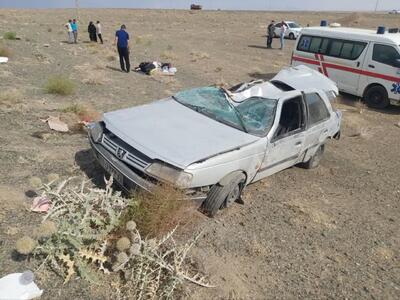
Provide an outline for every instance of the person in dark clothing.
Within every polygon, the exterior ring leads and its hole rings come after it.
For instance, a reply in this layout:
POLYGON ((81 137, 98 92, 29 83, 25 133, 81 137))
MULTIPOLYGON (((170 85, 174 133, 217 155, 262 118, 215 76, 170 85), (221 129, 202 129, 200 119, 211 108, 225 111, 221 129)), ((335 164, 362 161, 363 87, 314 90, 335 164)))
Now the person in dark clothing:
POLYGON ((275 27, 275 22, 273 19, 269 25, 268 24, 267 35, 267 48, 272 48, 272 43, 274 35, 275 27))
POLYGON ((96 27, 93 23, 92 21, 89 23, 88 30, 90 41, 95 42, 97 42, 97 38, 96 31, 97 31, 96 27))
POLYGON ((120 30, 116 31, 115 38, 115 44, 117 45, 120 61, 121 70, 128 73, 130 72, 129 48, 129 35, 126 31, 126 26, 122 25, 120 30))

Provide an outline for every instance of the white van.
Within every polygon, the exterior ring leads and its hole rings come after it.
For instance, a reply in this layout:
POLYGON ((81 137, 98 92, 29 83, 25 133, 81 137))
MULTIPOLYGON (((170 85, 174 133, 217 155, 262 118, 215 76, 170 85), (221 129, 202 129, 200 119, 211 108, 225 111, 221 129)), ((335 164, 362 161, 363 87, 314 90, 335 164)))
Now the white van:
POLYGON ((389 33, 379 34, 375 31, 362 29, 335 27, 309 27, 302 30, 293 53, 291 65, 295 66, 304 64, 319 71, 337 83, 340 91, 362 97, 371 108, 383 108, 391 104, 400 106, 400 33, 389 33))

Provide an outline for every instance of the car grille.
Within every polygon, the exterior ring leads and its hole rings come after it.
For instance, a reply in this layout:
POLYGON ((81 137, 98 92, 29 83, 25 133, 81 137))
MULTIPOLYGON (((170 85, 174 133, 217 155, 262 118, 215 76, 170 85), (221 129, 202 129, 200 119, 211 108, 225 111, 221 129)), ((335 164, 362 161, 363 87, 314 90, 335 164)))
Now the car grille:
POLYGON ((146 156, 117 138, 112 138, 103 133, 102 144, 119 159, 125 162, 131 166, 138 169, 143 171, 146 168, 151 164, 151 159, 146 156))

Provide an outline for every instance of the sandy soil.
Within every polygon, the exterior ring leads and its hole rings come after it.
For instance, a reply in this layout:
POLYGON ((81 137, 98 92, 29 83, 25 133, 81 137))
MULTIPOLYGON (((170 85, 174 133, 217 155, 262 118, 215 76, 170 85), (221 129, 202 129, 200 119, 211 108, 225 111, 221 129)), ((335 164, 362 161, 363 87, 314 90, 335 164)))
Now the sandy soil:
MULTIPOLYGON (((0 65, 0 92, 14 95, 0 103, 0 276, 30 268, 33 262, 19 261, 13 251, 15 241, 40 222, 40 217, 25 210, 31 201, 26 192, 31 189, 30 180, 34 175, 44 179, 51 173, 67 176, 75 175, 102 178, 102 173, 91 155, 86 137, 81 133, 62 134, 51 132, 40 119, 52 115, 59 115, 68 122, 75 121, 61 110, 75 103, 88 105, 100 112, 137 105, 172 94, 180 89, 223 82, 233 84, 254 78, 269 78, 283 66, 289 65, 294 41, 287 41, 285 51, 265 49, 266 24, 272 19, 296 20, 302 24, 318 25, 321 19, 336 21, 345 25, 374 28, 379 25, 399 26, 399 16, 364 14, 288 13, 203 11, 192 13, 187 11, 105 10, 81 10, 79 44, 66 45, 66 33, 62 25, 75 14, 73 10, 0 10, 0 35, 7 31, 16 31, 21 40, 2 42, 14 52, 9 64, 0 65), (154 60, 169 61, 179 69, 175 77, 150 77, 134 73, 126 74, 119 71, 115 50, 111 44, 115 30, 121 23, 125 23, 132 37, 132 64, 154 60), (42 86, 54 74, 64 74, 76 82, 77 92, 70 96, 57 96, 46 94, 42 86), (105 45, 90 44, 86 30, 88 21, 102 20, 105 45)), ((183 234, 189 236, 203 228, 204 233, 193 253, 201 269, 208 273, 216 288, 208 289, 186 286, 190 292, 184 298, 209 299, 400 299, 399 226, 400 170, 400 108, 392 107, 384 111, 374 111, 366 108, 353 97, 344 96, 337 106, 344 111, 343 138, 329 143, 320 168, 309 171, 297 168, 291 168, 248 187, 245 194, 245 205, 236 205, 222 212, 213 220, 199 214, 195 224, 183 234)), ((90 286, 78 279, 63 287, 61 279, 42 274, 38 281, 45 290, 44 299, 107 299, 111 289, 90 286)), ((273 46, 279 47, 276 39, 273 46)))

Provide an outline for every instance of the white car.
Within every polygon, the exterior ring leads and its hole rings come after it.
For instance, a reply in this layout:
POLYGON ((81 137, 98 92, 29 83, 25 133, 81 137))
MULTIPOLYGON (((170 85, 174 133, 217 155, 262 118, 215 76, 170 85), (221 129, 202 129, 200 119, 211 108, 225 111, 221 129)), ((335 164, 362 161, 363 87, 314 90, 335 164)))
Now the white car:
POLYGON ((400 14, 400 10, 391 10, 393 11, 389 11, 389 14, 400 14))
MULTIPOLYGON (((293 40, 297 38, 299 35, 302 28, 297 23, 290 21, 285 21, 286 24, 288 28, 287 29, 285 33, 285 38, 288 38, 293 40)), ((281 23, 277 23, 276 25, 275 23, 275 32, 274 30, 275 37, 280 37, 281 33, 281 28, 282 24, 281 23)))
POLYGON ((336 85, 322 74, 305 66, 283 69, 270 82, 258 81, 241 84, 229 90, 216 87, 196 88, 180 92, 171 97, 140 106, 105 113, 101 122, 91 124, 89 132, 90 143, 100 164, 124 189, 130 191, 139 187, 151 192, 158 183, 172 184, 185 191, 186 195, 202 204, 202 209, 210 216, 214 216, 219 209, 241 200, 241 194, 247 185, 291 166, 300 164, 307 168, 318 167, 327 139, 340 136, 341 113, 332 109, 329 98, 337 96, 338 91, 336 85))

